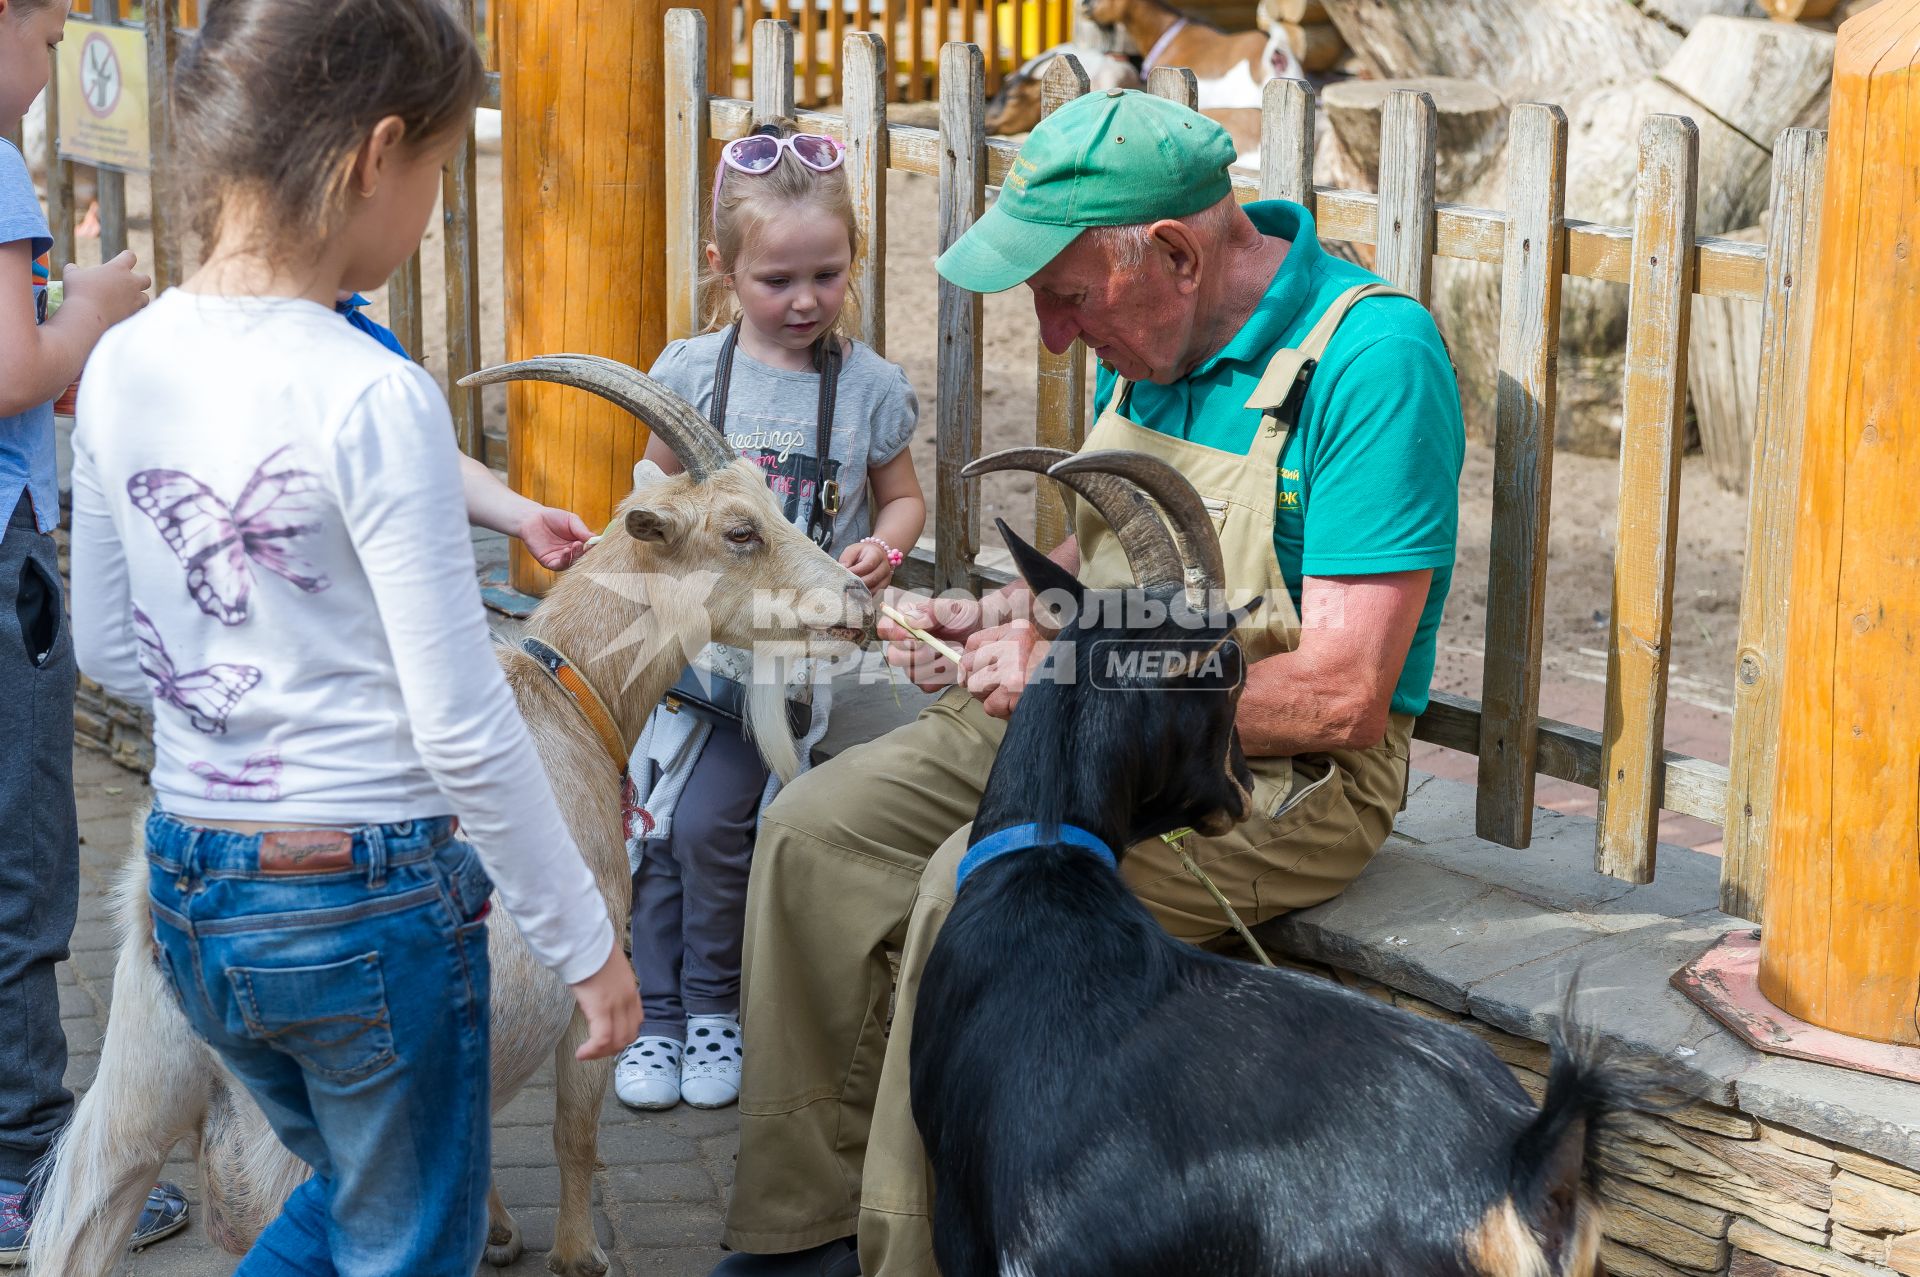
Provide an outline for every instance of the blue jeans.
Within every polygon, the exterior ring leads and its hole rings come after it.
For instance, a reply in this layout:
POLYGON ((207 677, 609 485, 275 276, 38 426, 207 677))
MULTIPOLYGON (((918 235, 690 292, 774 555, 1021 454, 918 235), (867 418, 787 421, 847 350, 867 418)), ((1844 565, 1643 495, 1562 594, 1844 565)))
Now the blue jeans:
POLYGON ((191 1022, 256 1099, 282 1142, 314 1170, 236 1270, 241 1277, 472 1277, 484 1247, 490 1171, 489 972, 485 915, 491 884, 475 853, 443 818, 353 829, 342 835, 248 835, 196 827, 155 811, 145 828, 157 958, 191 1022))

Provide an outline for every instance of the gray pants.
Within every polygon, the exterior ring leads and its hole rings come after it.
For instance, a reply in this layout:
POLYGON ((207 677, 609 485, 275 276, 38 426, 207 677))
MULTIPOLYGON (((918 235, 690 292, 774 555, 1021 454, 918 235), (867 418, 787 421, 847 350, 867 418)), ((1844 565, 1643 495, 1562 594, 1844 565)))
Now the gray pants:
POLYGON ((759 805, 769 773, 751 742, 731 726, 715 726, 702 750, 676 807, 667 839, 646 840, 639 869, 634 873, 631 920, 632 958, 645 1015, 644 1033, 684 1040, 688 1015, 738 1014, 745 901, 759 805))
POLYGON ((62 1084, 68 1053, 60 1019, 55 967, 66 956, 77 912, 78 838, 72 771, 76 670, 53 538, 38 533, 24 494, 0 538, 0 740, 5 762, 0 765, 0 1113, 0 1179, 23 1181, 71 1114, 72 1097, 62 1084))

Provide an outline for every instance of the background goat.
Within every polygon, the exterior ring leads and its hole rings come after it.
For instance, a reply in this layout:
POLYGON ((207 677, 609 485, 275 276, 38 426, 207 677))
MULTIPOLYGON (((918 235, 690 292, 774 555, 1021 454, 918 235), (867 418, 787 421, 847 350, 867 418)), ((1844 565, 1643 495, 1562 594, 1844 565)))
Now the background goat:
MULTIPOLYGON (((606 536, 564 574, 528 622, 527 632, 570 657, 599 693, 628 747, 692 653, 709 640, 744 646, 771 640, 823 656, 846 653, 871 627, 871 598, 856 578, 787 522, 759 467, 740 459, 692 408, 631 368, 591 356, 556 356, 487 370, 464 385, 530 377, 584 388, 624 406, 668 442, 686 469, 672 478, 644 461, 606 536), (778 609, 755 608, 756 598, 806 596, 782 624, 778 609)), ((52 1156, 34 1223, 31 1271, 61 1277, 104 1277, 118 1262, 152 1180, 180 1139, 197 1147, 208 1234, 226 1250, 244 1252, 309 1170, 278 1142, 253 1100, 190 1029, 154 963, 144 861, 136 828, 135 846, 115 891, 121 939, 109 1020, 98 1073, 52 1156)), ((489 935, 493 1103, 503 1107, 549 1057, 555 1064, 555 1144, 562 1194, 548 1268, 564 1277, 600 1277, 608 1263, 594 1236, 590 1209, 599 1113, 612 1060, 576 1061, 587 1027, 560 979, 535 961, 511 919, 496 911, 489 935)), ((617 931, 626 926, 631 888, 621 811, 620 769, 578 707, 524 651, 502 647, 500 658, 568 825, 600 888, 617 931)), ((495 1189, 490 1201, 489 1263, 505 1265, 521 1254, 519 1232, 495 1189)), ((778 695, 765 699, 784 731, 778 695)))
MULTIPOLYGON (((985 788, 971 841, 1037 821, 1041 829, 966 874, 928 962, 916 1005, 911 1061, 912 1108, 935 1173, 935 1252, 944 1277, 1107 1277, 1192 1272, 1218 1277, 1558 1277, 1595 1272, 1600 1226, 1590 1150, 1601 1122, 1623 1105, 1618 1077, 1557 1045, 1544 1105, 1538 1108, 1480 1039, 1299 972, 1258 968, 1172 940, 1097 853, 1061 840, 1079 827, 1122 856, 1131 844, 1184 827, 1220 833, 1245 817, 1250 777, 1233 726, 1241 672, 1232 616, 1195 617, 1205 598, 1181 588, 1223 589, 1220 551, 1201 501, 1170 466, 1134 453, 1091 453, 1052 465, 1107 517, 1147 598, 1166 604, 1175 618, 1153 630, 1106 628, 1073 618, 1048 659, 1072 663, 1073 679, 1038 679, 1025 689, 985 788), (1194 677, 1117 679, 1102 639, 1214 649, 1223 660, 1194 677)), ((1084 587, 1000 525, 1030 585, 1086 601, 1084 587)), ((987 457, 977 469, 1017 468, 987 457)))

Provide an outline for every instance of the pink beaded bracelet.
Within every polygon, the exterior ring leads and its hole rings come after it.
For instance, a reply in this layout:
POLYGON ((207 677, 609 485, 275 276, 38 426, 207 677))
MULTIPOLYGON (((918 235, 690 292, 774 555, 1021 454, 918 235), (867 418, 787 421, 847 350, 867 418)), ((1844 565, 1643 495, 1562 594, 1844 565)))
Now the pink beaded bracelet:
POLYGON ((892 547, 876 536, 869 536, 861 539, 861 543, 872 543, 881 547, 885 554, 887 561, 891 566, 898 567, 903 562, 904 556, 902 552, 892 547))

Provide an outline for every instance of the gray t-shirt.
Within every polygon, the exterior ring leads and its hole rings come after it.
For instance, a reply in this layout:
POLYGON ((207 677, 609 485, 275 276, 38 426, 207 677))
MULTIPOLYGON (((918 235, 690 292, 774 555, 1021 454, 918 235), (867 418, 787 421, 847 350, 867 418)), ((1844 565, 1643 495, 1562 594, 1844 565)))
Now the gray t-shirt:
MULTIPOLYGON (((917 423, 917 398, 903 371, 860 342, 853 342, 840 368, 826 477, 840 489, 840 508, 834 522, 833 552, 836 556, 871 532, 872 520, 867 483, 867 470, 893 459, 908 445, 917 423)), ((770 487, 783 502, 788 518, 804 529, 812 501, 820 377, 817 373, 780 370, 756 360, 735 346, 725 425, 729 445, 767 469, 770 487)), ((710 419, 717 362, 725 330, 669 343, 650 371, 651 376, 689 401, 704 416, 710 419)))

